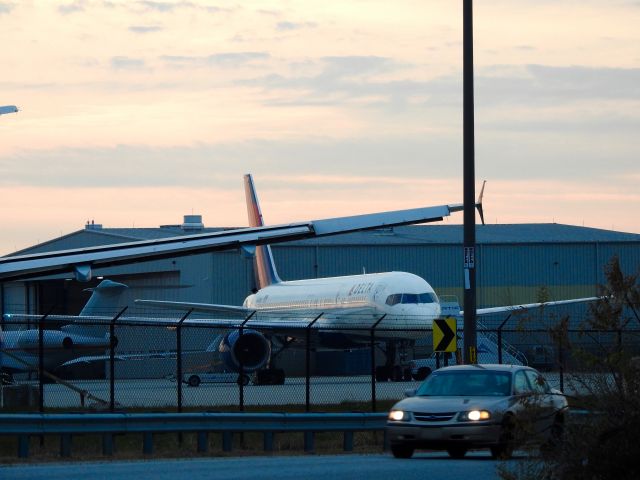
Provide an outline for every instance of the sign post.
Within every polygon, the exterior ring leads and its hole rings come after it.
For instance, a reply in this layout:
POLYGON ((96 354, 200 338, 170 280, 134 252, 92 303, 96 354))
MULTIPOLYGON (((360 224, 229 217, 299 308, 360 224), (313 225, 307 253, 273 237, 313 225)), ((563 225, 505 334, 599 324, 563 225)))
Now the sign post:
POLYGON ((437 319, 433 321, 432 330, 433 328, 433 352, 456 352, 457 348, 457 320, 453 317, 449 317, 444 319, 437 319))
POLYGON ((472 0, 463 0, 463 154, 464 224, 464 358, 464 364, 476 363, 477 359, 476 350, 477 339, 476 324, 476 303, 475 246, 476 242, 475 231, 475 189, 474 116, 473 75, 473 47, 472 0))

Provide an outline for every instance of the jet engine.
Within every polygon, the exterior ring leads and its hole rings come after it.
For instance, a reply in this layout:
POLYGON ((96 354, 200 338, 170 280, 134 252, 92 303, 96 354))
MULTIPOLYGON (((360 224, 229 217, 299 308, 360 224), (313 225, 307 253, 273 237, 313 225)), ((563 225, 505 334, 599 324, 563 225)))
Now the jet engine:
POLYGON ((218 348, 225 366, 230 370, 238 372, 242 368, 246 372, 251 372, 260 369, 266 365, 271 355, 271 348, 270 343, 264 335, 257 331, 250 329, 244 329, 240 335, 240 330, 232 331, 225 335, 220 342, 218 348))

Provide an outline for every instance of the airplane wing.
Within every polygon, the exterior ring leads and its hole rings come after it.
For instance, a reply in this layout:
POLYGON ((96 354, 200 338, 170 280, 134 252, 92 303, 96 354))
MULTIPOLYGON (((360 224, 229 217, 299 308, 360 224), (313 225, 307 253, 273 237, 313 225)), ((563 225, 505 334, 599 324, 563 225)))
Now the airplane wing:
MULTIPOLYGON (((585 298, 573 299, 566 300, 545 302, 526 304, 506 306, 485 308, 476 309, 476 316, 482 316, 500 313, 506 313, 523 312, 529 310, 540 308, 549 307, 579 303, 591 302, 596 301, 601 299, 601 297, 589 297, 585 298)), ((464 311, 460 310, 460 315, 464 315, 464 311)))
POLYGON ((192 310, 197 312, 218 313, 226 314, 233 313, 248 316, 254 311, 240 306, 199 303, 166 301, 146 300, 135 300, 136 304, 144 306, 152 306, 177 310, 192 310))
POLYGON ((0 258, 0 281, 12 281, 59 273, 73 273, 78 280, 87 281, 91 279, 92 269, 215 251, 233 249, 243 246, 250 249, 252 246, 290 241, 386 227, 438 221, 454 212, 463 210, 463 204, 453 204, 420 208, 310 221, 274 226, 255 227, 151 240, 123 243, 113 245, 55 251, 44 253, 6 257, 0 258))

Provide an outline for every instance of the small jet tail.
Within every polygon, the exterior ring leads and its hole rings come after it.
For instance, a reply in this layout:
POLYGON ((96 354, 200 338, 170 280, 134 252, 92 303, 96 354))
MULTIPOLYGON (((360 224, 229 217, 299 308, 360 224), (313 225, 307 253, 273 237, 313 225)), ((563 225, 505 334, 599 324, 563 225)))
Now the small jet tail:
POLYGON ((91 317, 100 316, 114 316, 123 308, 122 295, 129 286, 120 283, 105 279, 93 289, 88 289, 92 294, 74 323, 64 326, 62 330, 72 333, 91 336, 104 335, 106 326, 98 325, 91 325, 92 320, 91 317))
MULTIPOLYGON (((266 245, 256 246, 256 251, 254 259, 257 286, 258 290, 269 285, 281 282, 277 273, 270 246, 266 245)), ((264 223, 256 192, 252 177, 249 173, 244 176, 245 191, 249 224, 250 227, 255 227, 264 226, 264 223)))

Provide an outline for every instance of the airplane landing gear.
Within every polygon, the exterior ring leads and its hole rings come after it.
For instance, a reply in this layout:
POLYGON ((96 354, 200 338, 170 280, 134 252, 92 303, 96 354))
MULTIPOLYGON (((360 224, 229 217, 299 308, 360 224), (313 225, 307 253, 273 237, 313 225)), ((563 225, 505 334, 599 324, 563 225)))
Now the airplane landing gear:
POLYGON ((0 384, 5 385, 13 385, 14 383, 13 375, 10 372, 3 370, 1 371, 0 372, 0 384))
POLYGON ((285 382, 285 373, 283 369, 277 368, 268 368, 268 369, 257 370, 254 382, 255 385, 283 385, 285 382))
POLYGON ((412 346, 409 342, 403 341, 387 341, 385 353, 386 357, 385 365, 377 366, 375 370, 376 381, 380 382, 385 381, 412 381, 410 367, 405 366, 408 355, 408 349, 412 346), (396 360, 399 356, 399 362, 396 360))

